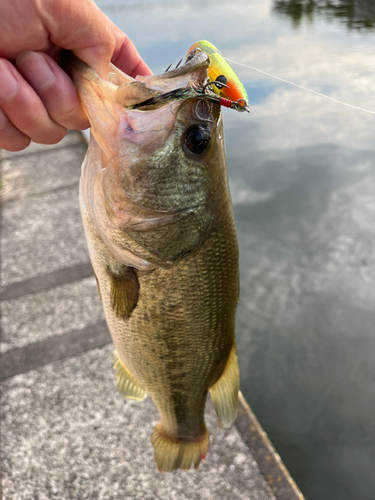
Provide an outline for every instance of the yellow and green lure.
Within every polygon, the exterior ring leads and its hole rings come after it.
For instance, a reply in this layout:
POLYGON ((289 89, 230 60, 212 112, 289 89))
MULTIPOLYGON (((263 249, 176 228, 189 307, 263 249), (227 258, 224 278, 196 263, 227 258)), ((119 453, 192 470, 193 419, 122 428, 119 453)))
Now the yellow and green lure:
POLYGON ((248 105, 248 97, 245 89, 242 83, 234 71, 214 45, 207 41, 199 41, 192 45, 189 50, 186 57, 186 62, 190 61, 198 51, 204 52, 208 55, 210 62, 207 73, 209 81, 203 85, 202 89, 189 88, 178 88, 166 93, 161 93, 146 100, 129 106, 130 109, 141 109, 145 107, 162 105, 175 100, 195 98, 199 100, 205 100, 216 103, 225 107, 234 109, 241 112, 244 111, 250 112, 248 105), (207 88, 211 89, 206 92, 207 88))
POLYGON ((212 85, 211 87, 214 93, 221 97, 220 104, 227 107, 231 107, 236 109, 239 111, 249 111, 248 104, 248 97, 244 86, 235 72, 225 59, 218 49, 208 41, 203 40, 195 43, 191 46, 187 54, 187 59, 191 53, 199 50, 207 54, 210 59, 210 65, 208 69, 208 76, 211 81, 216 81, 227 85, 227 87, 216 85, 212 85))

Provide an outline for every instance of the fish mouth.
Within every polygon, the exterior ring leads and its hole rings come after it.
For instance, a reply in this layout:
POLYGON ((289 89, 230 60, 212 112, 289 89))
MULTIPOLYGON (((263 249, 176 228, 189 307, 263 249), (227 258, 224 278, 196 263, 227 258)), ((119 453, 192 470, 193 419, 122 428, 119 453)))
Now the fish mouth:
POLYGON ((91 133, 107 156, 111 158, 126 147, 119 143, 124 140, 134 145, 149 153, 164 144, 174 128, 176 118, 183 102, 191 98, 199 98, 208 79, 208 70, 210 63, 209 56, 203 52, 197 52, 187 58, 184 64, 172 70, 158 75, 130 77, 112 64, 105 80, 99 77, 96 72, 72 54, 68 54, 68 69, 77 90, 91 126, 91 133))
MULTIPOLYGON (((185 63, 181 66, 177 65, 175 69, 169 71, 169 67, 165 72, 159 75, 144 77, 137 77, 136 81, 142 82, 145 88, 150 91, 145 100, 140 99, 128 106, 128 109, 148 110, 165 105, 172 102, 179 101, 191 98, 202 98, 204 93, 205 86, 207 85, 208 77, 207 71, 210 64, 210 60, 208 55, 199 51, 194 51, 188 55, 185 63)), ((143 97, 145 96, 145 92, 143 92, 143 97)))
MULTIPOLYGON (((183 98, 183 94, 177 91, 186 92, 185 97, 195 97, 194 92, 189 94, 189 90, 201 92, 205 83, 208 81, 207 71, 210 64, 209 56, 205 53, 201 52, 196 52, 192 57, 188 57, 184 64, 161 74, 145 77, 136 77, 136 81, 140 81, 148 89, 155 92, 154 97, 162 98, 153 102, 151 98, 146 100, 151 102, 146 104, 163 104, 163 98, 165 103, 175 100, 179 100, 183 98)), ((140 109, 143 104, 141 100, 132 107, 140 109)))
MULTIPOLYGON (((210 64, 209 56, 200 50, 189 54, 184 64, 158 75, 130 77, 124 73, 118 68, 111 64, 106 80, 101 79, 90 67, 70 53, 66 55, 65 65, 79 92, 81 98, 90 93, 102 96, 109 101, 116 92, 116 100, 123 108, 132 109, 142 106, 142 102, 154 97, 159 97, 168 92, 172 93, 181 89, 197 91, 202 91, 203 86, 208 80, 207 70, 210 64)), ((179 95, 175 100, 173 94, 165 103, 181 99, 179 95)), ((162 98, 158 104, 163 104, 162 98)))

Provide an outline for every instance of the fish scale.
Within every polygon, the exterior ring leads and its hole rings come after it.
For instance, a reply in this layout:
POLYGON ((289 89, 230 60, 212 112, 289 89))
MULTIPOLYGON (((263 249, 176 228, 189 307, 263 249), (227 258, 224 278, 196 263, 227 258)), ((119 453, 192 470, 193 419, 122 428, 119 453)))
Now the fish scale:
MULTIPOLYGON (((194 437, 197 429, 203 429, 203 414, 196 413, 196 408, 202 408, 208 390, 217 379, 227 359, 234 339, 227 333, 234 330, 234 313, 238 298, 238 269, 237 250, 226 233, 214 235, 198 254, 188 258, 171 270, 157 270, 139 279, 141 292, 137 307, 126 325, 114 313, 108 299, 104 304, 107 320, 114 337, 117 350, 129 353, 124 359, 126 365, 136 377, 147 389, 163 417, 167 415, 169 425, 164 428, 169 435, 173 435, 177 432, 171 421, 183 421, 190 431, 183 438, 194 437), (175 384, 183 391, 194 416, 194 420, 184 413, 179 416, 173 405, 173 389, 172 396, 160 390, 164 383, 169 385, 174 383, 175 377, 179 377, 175 384), (181 368, 189 365, 195 366, 201 377, 196 380, 196 373, 190 371, 185 377, 181 377, 181 368), (170 296, 174 297, 174 301, 179 307, 163 307, 170 296), (159 361, 156 365, 153 349, 157 345, 159 361), (206 276, 202 284, 201 273, 203 266, 206 276), (205 348, 211 353, 210 359, 205 358, 205 348), (196 381, 196 391, 191 392, 191 384, 196 381), (196 350, 201 351, 201 356, 197 357, 196 350), (164 356, 164 367, 160 358, 164 356), (219 245, 222 252, 216 251, 219 245), (200 308, 206 313, 201 315, 200 308), (194 291, 199 288, 199 295, 194 291), (227 303, 230 298, 233 304, 227 303), (224 287, 228 287, 224 295, 224 287), (153 338, 152 345, 149 338, 153 338)), ((95 272, 100 281, 104 296, 109 297, 110 283, 103 264, 95 267, 95 272)))

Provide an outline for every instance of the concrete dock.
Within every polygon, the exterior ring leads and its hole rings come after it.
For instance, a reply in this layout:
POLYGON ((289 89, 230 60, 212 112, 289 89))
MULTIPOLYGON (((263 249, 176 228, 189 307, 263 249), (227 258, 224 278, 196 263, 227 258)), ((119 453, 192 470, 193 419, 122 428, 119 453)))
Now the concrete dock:
POLYGON ((150 434, 158 419, 157 411, 149 397, 142 403, 127 402, 117 393, 112 365, 112 343, 105 321, 86 247, 78 204, 78 185, 81 165, 87 145, 80 132, 69 132, 61 143, 53 146, 30 145, 26 150, 16 153, 0 152, 1 172, 1 299, 2 328, 0 369, 1 391, 1 499, 6 500, 45 500, 180 499, 302 500, 302 496, 241 394, 237 422, 228 430, 219 429, 211 403, 207 402, 206 421, 210 436, 210 451, 198 469, 164 474, 158 472, 154 462, 150 434))

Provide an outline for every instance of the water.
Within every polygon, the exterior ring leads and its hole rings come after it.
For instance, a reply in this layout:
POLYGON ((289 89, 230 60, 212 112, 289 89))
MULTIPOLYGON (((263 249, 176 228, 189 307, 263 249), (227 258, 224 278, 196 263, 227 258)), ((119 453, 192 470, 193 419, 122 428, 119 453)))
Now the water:
MULTIPOLYGON (((328 101, 247 69, 235 66, 246 87, 250 98, 251 116, 225 109, 224 115, 228 166, 241 252, 241 297, 237 320, 237 334, 241 373, 241 388, 291 473, 308 500, 374 500, 375 494, 375 315, 375 117, 328 101)), ((163 72, 171 62, 177 63, 193 42, 203 38, 211 41, 227 56, 348 103, 375 111, 375 5, 372 0, 300 1, 251 1, 145 0, 141 1, 97 0, 98 5, 130 36, 155 73, 163 72)))

